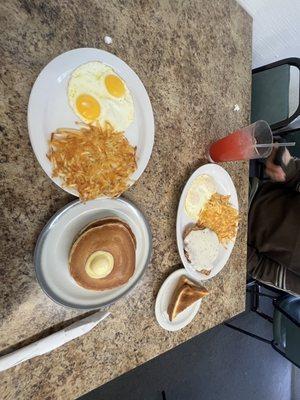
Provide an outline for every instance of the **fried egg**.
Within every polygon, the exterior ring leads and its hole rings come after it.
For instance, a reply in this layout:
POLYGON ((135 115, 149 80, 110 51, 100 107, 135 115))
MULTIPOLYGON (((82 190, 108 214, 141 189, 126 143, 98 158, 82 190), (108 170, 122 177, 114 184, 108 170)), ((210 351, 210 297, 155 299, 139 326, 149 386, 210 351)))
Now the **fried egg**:
POLYGON ((84 122, 93 124, 97 122, 103 127, 106 121, 111 124, 114 129, 118 131, 124 131, 134 119, 134 108, 132 96, 124 81, 111 67, 100 62, 95 61, 84 64, 75 69, 71 75, 68 86, 68 97, 69 103, 76 115, 84 122))
POLYGON ((212 195, 212 194, 216 193, 216 184, 214 180, 211 176, 207 175, 201 175, 195 178, 190 187, 187 194, 185 202, 185 210, 187 214, 192 220, 196 222, 199 218, 199 214, 205 205, 212 195))

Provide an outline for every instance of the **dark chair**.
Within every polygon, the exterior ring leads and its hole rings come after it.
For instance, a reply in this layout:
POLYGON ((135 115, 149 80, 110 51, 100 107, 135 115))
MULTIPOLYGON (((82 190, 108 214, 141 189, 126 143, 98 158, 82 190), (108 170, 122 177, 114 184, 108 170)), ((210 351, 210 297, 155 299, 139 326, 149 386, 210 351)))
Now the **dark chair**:
MULTIPOLYGON (((251 109, 251 123, 261 119, 268 122, 274 134, 284 138, 289 141, 297 141, 298 147, 291 150, 295 152, 295 156, 300 156, 300 138, 297 134, 300 129, 290 129, 289 124, 296 120, 300 114, 300 58, 287 58, 252 70, 252 86, 251 109)), ((264 181, 264 160, 251 160, 249 175, 251 178, 256 177, 264 181)))
POLYGON ((252 70, 252 88, 251 111, 251 123, 259 120, 263 120, 267 121, 274 132, 287 126, 300 115, 300 58, 287 58, 252 70), (296 84, 296 93, 291 92, 295 89, 296 84))
MULTIPOLYGON (((247 291, 251 291, 251 310, 260 316, 273 324, 273 339, 271 340, 264 338, 240 328, 230 323, 224 323, 224 325, 239 332, 247 335, 271 345, 275 350, 299 368, 300 368, 300 297, 297 297, 285 294, 280 290, 274 289, 275 296, 260 292, 261 290, 262 284, 255 281, 247 285, 247 291), (273 302, 274 308, 273 316, 268 316, 259 309, 259 300, 260 296, 271 298, 273 302)), ((270 290, 269 286, 266 287, 270 290)))

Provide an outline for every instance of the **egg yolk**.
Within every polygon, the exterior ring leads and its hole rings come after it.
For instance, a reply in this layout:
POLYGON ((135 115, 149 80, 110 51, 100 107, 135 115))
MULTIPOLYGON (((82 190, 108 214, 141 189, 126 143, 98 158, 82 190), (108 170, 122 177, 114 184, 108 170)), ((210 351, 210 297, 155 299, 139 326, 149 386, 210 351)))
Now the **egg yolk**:
POLYGON ((112 75, 107 75, 105 78, 105 84, 108 91, 112 96, 116 97, 120 97, 124 95, 125 93, 125 86, 121 79, 118 76, 114 75, 110 74, 112 75))
POLYGON ((83 95, 78 96, 76 100, 76 107, 79 113, 86 119, 90 121, 94 121, 95 119, 99 117, 101 109, 100 110, 100 105, 96 99, 90 95, 86 94, 81 94, 83 95))

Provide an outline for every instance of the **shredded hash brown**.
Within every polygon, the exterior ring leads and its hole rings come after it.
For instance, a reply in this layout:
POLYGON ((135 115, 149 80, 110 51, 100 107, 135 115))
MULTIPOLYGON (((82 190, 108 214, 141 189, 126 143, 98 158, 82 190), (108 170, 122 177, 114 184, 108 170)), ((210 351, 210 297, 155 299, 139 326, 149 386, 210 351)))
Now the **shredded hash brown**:
POLYGON ((229 200, 230 196, 220 195, 222 194, 214 193, 201 212, 199 216, 198 224, 203 227, 210 229, 216 233, 220 242, 225 245, 236 237, 237 230, 239 217, 238 215, 238 211, 230 204, 229 200))
POLYGON ((116 197, 120 195, 127 189, 130 184, 129 178, 135 171, 137 167, 136 160, 136 148, 130 145, 128 141, 122 132, 116 132, 108 123, 102 128, 99 126, 85 125, 80 129, 59 129, 53 133, 50 142, 50 148, 48 157, 51 162, 53 167, 52 176, 61 178, 65 187, 76 188, 82 201, 94 199, 101 196, 116 197))

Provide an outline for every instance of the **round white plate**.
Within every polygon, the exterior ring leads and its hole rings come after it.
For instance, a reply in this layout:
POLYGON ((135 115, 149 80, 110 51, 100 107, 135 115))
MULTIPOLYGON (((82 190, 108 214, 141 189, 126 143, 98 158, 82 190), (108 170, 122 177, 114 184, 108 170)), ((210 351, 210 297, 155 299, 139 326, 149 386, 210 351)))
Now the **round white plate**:
POLYGON ((79 120, 72 110, 68 103, 67 90, 68 81, 73 70, 82 64, 92 61, 100 61, 112 67, 124 80, 132 95, 134 103, 135 113, 133 123, 126 129, 125 134, 132 146, 137 146, 137 169, 131 178, 134 183, 140 176, 146 167, 150 158, 154 141, 154 118, 150 101, 144 85, 132 69, 124 62, 114 55, 102 50, 90 48, 79 48, 62 54, 52 60, 40 73, 34 84, 30 95, 28 107, 28 126, 31 143, 35 154, 41 166, 49 177, 60 187, 73 195, 78 196, 77 190, 63 187, 60 178, 52 178, 52 166, 46 155, 48 151, 48 142, 52 132, 61 127, 79 128, 74 122, 79 120))
POLYGON ((42 231, 38 239, 35 250, 34 261, 37 279, 45 293, 53 300, 65 306, 80 309, 96 309, 114 302, 129 292, 141 278, 150 260, 152 252, 152 239, 149 224, 141 212, 131 203, 127 200, 119 198, 117 199, 98 199, 83 203, 78 200, 68 204, 60 210, 51 218, 42 231), (120 218, 130 226, 136 238, 136 265, 134 274, 126 284, 112 290, 98 291, 87 290, 79 286, 69 273, 68 264, 69 253, 75 237, 87 225, 93 221, 110 216, 120 218))
POLYGON ((199 309, 202 299, 197 301, 180 313, 177 316, 173 321, 170 321, 167 311, 171 298, 176 287, 180 277, 187 274, 186 270, 183 268, 174 272, 165 280, 160 289, 157 296, 155 306, 155 315, 158 322, 161 327, 169 331, 176 331, 181 329, 187 325, 193 320, 199 309))
POLYGON ((213 263, 213 267, 209 276, 205 275, 195 270, 188 261, 184 253, 183 233, 187 225, 194 223, 185 212, 185 200, 189 189, 194 179, 201 175, 206 174, 214 178, 217 186, 217 192, 224 195, 230 195, 230 202, 238 211, 238 201, 236 189, 230 176, 224 168, 216 164, 206 164, 195 171, 188 180, 182 192, 178 207, 176 227, 177 243, 178 248, 181 259, 184 266, 189 275, 194 279, 198 281, 202 281, 210 279, 219 273, 226 264, 234 246, 234 241, 227 244, 226 248, 220 244, 218 257, 213 263))

